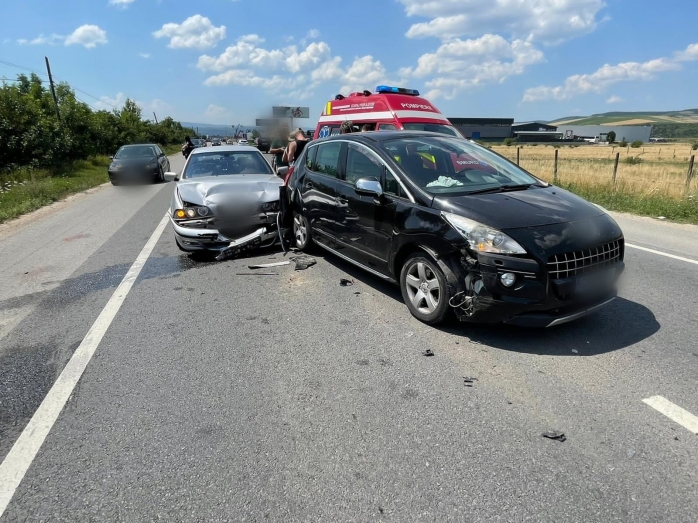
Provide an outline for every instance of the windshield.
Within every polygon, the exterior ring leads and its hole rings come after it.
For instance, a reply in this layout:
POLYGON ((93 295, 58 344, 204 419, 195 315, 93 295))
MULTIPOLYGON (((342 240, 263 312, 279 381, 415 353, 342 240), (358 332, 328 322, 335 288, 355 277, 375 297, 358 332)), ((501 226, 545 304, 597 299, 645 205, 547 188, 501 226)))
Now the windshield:
POLYGON ((231 152, 194 154, 190 158, 183 174, 183 178, 192 178, 210 176, 238 175, 251 174, 273 174, 271 168, 258 151, 231 152))
POLYGON ((421 131, 434 132, 447 135, 461 137, 457 130, 453 127, 448 125, 425 123, 402 123, 404 130, 421 131))
POLYGON ((405 138, 387 141, 382 145, 396 161, 411 180, 427 192, 434 195, 461 195, 479 192, 495 192, 516 189, 525 189, 532 185, 545 186, 545 184, 527 173, 514 164, 483 147, 463 139, 444 137, 430 137, 421 136, 413 138, 405 138))
POLYGON ((156 156, 154 148, 150 146, 128 146, 120 149, 116 154, 114 158, 117 159, 124 159, 137 158, 152 157, 156 156))

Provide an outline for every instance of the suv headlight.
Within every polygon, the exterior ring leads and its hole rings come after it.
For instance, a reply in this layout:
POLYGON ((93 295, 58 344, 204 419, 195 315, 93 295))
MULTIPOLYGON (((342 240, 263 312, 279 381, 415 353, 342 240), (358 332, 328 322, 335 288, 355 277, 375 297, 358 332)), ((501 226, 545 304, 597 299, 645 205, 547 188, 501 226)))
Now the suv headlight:
POLYGON ((471 249, 477 252, 483 252, 501 254, 526 254, 525 249, 509 236, 498 230, 470 219, 451 213, 443 212, 442 215, 450 225, 454 227, 469 243, 471 249))

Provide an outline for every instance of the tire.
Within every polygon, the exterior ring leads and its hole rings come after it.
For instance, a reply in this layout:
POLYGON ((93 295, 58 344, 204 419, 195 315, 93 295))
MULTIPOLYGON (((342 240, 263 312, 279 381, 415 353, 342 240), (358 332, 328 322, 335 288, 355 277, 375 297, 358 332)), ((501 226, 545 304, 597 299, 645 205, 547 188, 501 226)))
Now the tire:
POLYGON ((404 302, 413 316, 424 323, 431 325, 442 323, 447 317, 450 311, 449 301, 450 297, 446 278, 436 261, 422 251, 409 256, 403 265, 400 276, 400 286, 404 302))
POLYGON ((311 230, 308 220, 303 213, 294 210, 293 217, 293 228, 294 246, 306 253, 312 249, 313 242, 311 230))

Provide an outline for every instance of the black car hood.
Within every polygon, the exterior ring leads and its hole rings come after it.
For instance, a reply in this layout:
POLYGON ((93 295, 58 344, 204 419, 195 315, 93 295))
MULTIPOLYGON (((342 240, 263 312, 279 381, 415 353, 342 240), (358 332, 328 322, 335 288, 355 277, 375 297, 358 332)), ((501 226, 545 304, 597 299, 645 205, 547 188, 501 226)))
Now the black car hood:
POLYGON ((112 166, 119 165, 125 167, 132 167, 145 166, 149 164, 156 163, 157 159, 153 157, 143 157, 139 158, 117 159, 112 159, 112 166))
POLYGON ((501 230, 549 225, 589 219, 604 214, 600 209, 583 199, 565 190, 553 186, 544 188, 535 188, 519 191, 458 196, 436 196, 431 204, 433 208, 457 214, 477 221, 501 230))

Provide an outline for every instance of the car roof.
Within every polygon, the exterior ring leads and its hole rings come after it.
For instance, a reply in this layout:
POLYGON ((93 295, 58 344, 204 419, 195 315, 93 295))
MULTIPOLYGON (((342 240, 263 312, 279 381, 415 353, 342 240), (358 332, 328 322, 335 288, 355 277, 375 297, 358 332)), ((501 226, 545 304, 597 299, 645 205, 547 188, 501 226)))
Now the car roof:
POLYGON ((253 151, 259 153, 259 150, 255 147, 250 146, 230 145, 223 145, 214 149, 210 148, 202 149, 196 149, 191 153, 192 155, 205 154, 217 154, 221 152, 249 152, 253 151))
POLYGON ((157 144, 149 143, 143 143, 141 144, 129 144, 121 146, 121 148, 140 147, 147 146, 155 147, 157 144))

